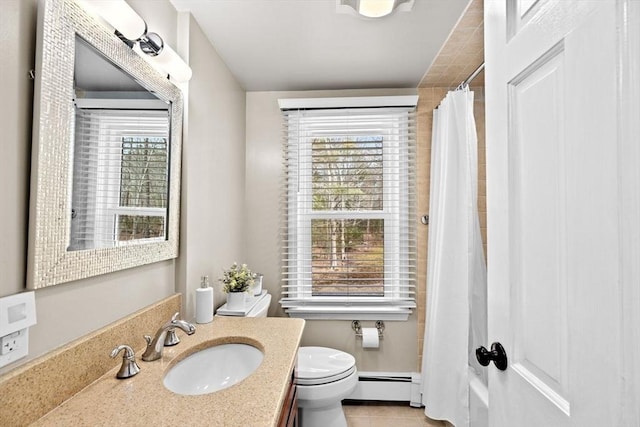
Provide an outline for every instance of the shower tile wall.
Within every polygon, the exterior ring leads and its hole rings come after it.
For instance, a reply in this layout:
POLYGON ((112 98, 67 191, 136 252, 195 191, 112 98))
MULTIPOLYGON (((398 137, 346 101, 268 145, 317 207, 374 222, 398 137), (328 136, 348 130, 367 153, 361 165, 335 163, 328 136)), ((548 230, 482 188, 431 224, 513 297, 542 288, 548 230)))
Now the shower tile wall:
MULTIPOLYGON (((484 21, 483 0, 472 0, 468 7, 447 40, 434 61, 420 83, 419 87, 455 87, 469 76, 484 60, 484 21)), ((474 79, 475 84, 483 85, 483 74, 474 79)))
POLYGON ((486 193, 486 150, 485 127, 485 108, 484 87, 470 87, 475 94, 474 103, 474 114, 476 125, 478 144, 478 197, 477 201, 481 232, 485 257, 487 256, 487 216, 486 193))

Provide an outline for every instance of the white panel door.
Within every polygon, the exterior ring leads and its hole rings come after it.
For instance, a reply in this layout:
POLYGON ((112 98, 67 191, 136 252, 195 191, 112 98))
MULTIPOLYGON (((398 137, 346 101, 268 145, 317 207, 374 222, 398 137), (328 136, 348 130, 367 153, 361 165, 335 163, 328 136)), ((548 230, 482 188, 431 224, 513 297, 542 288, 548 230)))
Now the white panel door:
POLYGON ((489 422, 492 427, 614 426, 620 413, 621 391, 621 292, 619 280, 619 256, 617 78, 619 3, 613 0, 485 0, 488 240, 489 340, 502 343, 509 360, 505 372, 489 365, 489 422))

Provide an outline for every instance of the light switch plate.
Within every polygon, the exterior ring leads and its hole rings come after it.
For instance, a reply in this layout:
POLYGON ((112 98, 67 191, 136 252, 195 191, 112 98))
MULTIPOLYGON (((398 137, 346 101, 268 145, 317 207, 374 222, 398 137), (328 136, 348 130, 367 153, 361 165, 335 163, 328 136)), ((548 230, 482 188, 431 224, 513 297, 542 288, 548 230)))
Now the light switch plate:
POLYGON ((36 324, 35 293, 33 292, 24 292, 1 298, 0 299, 0 337, 2 337, 36 324))

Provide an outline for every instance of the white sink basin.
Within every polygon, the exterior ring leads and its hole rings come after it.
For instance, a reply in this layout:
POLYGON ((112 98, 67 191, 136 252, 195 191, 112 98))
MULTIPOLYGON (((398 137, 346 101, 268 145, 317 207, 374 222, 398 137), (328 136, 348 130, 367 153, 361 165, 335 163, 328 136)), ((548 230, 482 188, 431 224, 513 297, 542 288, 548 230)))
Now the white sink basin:
POLYGON ((195 353, 176 364, 166 375, 163 382, 165 387, 175 393, 183 395, 198 395, 212 393, 233 386, 253 373, 262 362, 264 355, 260 350, 250 345, 233 343, 214 346, 195 353))

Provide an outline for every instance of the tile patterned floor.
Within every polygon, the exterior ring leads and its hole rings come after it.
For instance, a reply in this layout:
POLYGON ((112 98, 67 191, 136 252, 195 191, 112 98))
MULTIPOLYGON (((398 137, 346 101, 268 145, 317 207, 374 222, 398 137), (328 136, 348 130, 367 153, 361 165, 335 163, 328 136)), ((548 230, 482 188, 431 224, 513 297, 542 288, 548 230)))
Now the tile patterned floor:
POLYGON ((343 408, 347 421, 348 427, 445 427, 444 423, 440 421, 431 420, 424 415, 424 408, 411 408, 408 403, 396 402, 362 402, 348 401, 343 404, 343 408))

